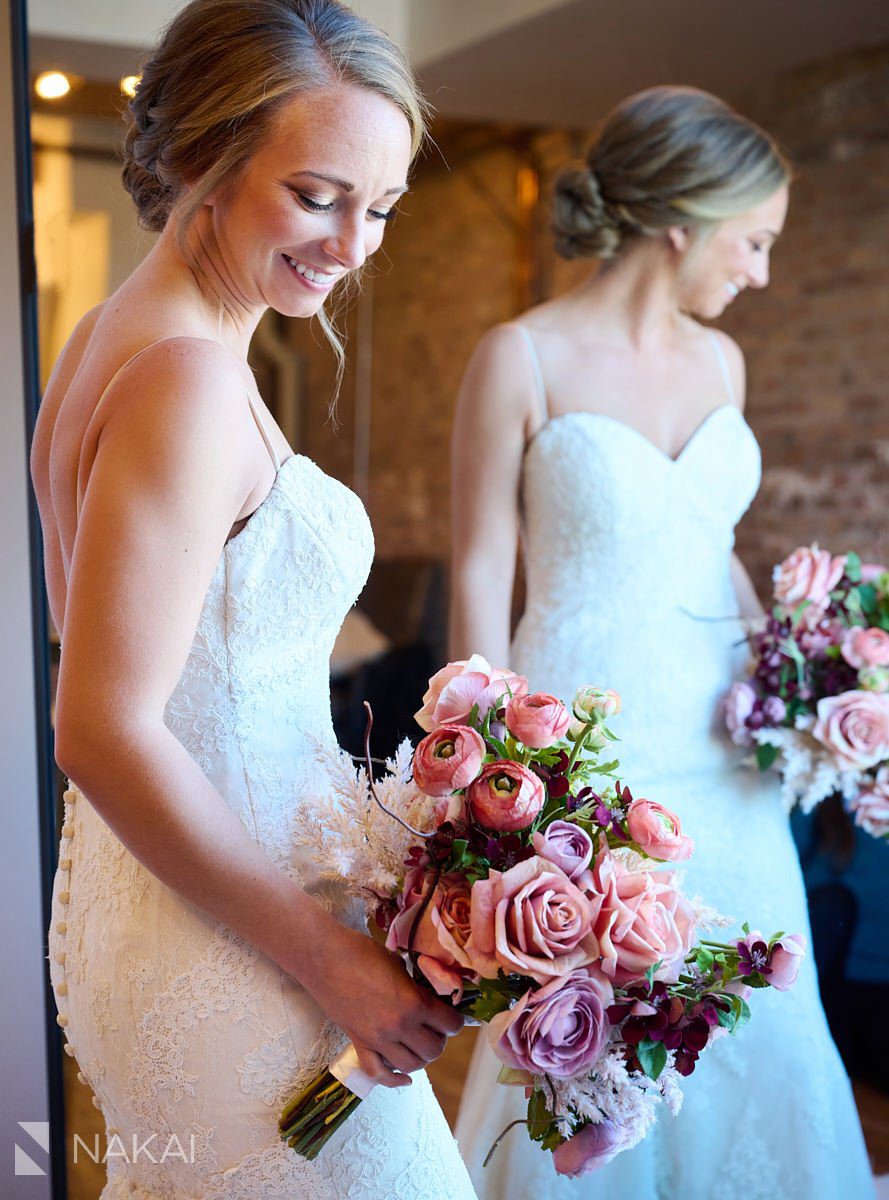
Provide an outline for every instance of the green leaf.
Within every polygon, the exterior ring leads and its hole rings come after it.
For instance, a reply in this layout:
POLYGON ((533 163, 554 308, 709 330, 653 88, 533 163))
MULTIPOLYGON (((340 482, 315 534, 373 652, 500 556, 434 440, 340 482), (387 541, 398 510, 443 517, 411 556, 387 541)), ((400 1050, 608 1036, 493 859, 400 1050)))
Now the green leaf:
POLYGON ((859 555, 854 551, 848 553, 846 558, 845 573, 852 583, 858 583, 861 578, 861 560, 859 555))
POLYGON ((757 745, 756 750, 756 757, 758 766, 761 771, 766 771, 774 764, 779 755, 779 747, 769 744, 762 743, 757 745))
POLYGON ((534 1089, 528 1103, 528 1132, 532 1140, 543 1141, 551 1131, 553 1117, 548 1108, 542 1091, 534 1089))
POLYGON ((667 1051, 662 1042, 653 1042, 646 1038, 636 1046, 636 1052, 643 1070, 647 1076, 656 1081, 667 1063, 667 1051))

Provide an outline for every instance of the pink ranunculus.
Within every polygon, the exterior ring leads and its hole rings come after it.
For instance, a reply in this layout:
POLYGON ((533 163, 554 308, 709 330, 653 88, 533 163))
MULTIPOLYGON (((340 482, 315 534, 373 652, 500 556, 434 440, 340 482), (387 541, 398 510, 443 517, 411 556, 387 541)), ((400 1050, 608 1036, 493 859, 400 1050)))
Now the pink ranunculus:
POLYGON ((575 880, 591 863, 594 848, 592 840, 585 830, 574 824, 563 820, 557 820, 548 825, 545 831, 537 831, 533 834, 532 843, 537 854, 558 866, 570 879, 575 880))
POLYGON ((571 715, 561 701, 554 696, 546 693, 536 693, 529 695, 515 695, 506 704, 505 723, 510 733, 525 746, 534 749, 540 749, 550 747, 564 736, 571 721, 571 715))
POLYGON ((479 775, 467 789, 466 797, 469 809, 474 819, 487 829, 505 832, 513 832, 529 827, 545 802, 545 787, 541 779, 524 765, 508 760, 498 760, 485 765, 479 775))
POLYGON ((527 679, 505 668, 494 668, 483 656, 475 654, 470 659, 449 663, 430 679, 423 706, 415 715, 418 724, 428 733, 445 724, 464 723, 476 705, 482 719, 494 705, 499 704, 505 697, 528 693, 527 679))
POLYGON ((861 582, 864 584, 870 584, 874 583, 889 572, 886 566, 878 563, 862 563, 861 568, 861 582))
POLYGON ((600 1123, 585 1125, 553 1151, 553 1164, 557 1173, 570 1178, 576 1178, 590 1173, 609 1163, 621 1150, 625 1141, 625 1133, 617 1123, 604 1118, 600 1123))
POLYGON ((471 935, 465 949, 475 971, 484 978, 496 978, 498 970, 529 976, 542 985, 596 960, 599 947, 590 929, 595 910, 591 902, 558 867, 536 855, 503 872, 492 870, 487 878, 476 881, 472 886, 471 935))
POLYGON ((788 990, 797 979, 802 959, 806 952, 807 940, 803 934, 784 935, 773 946, 769 956, 770 973, 767 977, 769 985, 779 991, 788 990))
POLYGON ((745 746, 752 744, 753 739, 745 721, 753 711, 757 698, 757 694, 753 686, 745 681, 736 681, 730 688, 724 703, 726 725, 732 740, 737 745, 745 746))
POLYGON ((842 655, 849 664, 857 669, 868 666, 889 667, 889 633, 877 627, 868 628, 854 627, 845 631, 841 644, 842 655))
POLYGON ((457 724, 449 724, 440 726, 420 741, 413 754, 413 775, 416 785, 428 796, 440 798, 467 787, 478 774, 482 766, 486 751, 484 740, 476 730, 469 726, 457 724))
POLYGON ((466 802, 463 793, 455 793, 447 796, 438 798, 434 810, 433 818, 436 829, 445 823, 466 823, 466 802))
POLYGON ((863 690, 878 693, 884 693, 889 691, 889 667, 873 666, 867 666, 860 669, 858 673, 858 685, 863 690))
POLYGON ((460 875, 443 876, 437 881, 427 904, 426 899, 434 881, 434 876, 424 865, 409 871, 399 901, 399 911, 390 926, 386 942, 387 949, 397 952, 410 949, 419 955, 417 965, 439 995, 452 997, 455 1003, 461 1000, 464 983, 475 975, 464 946, 470 935, 470 916, 471 896, 468 881, 460 875))
POLYGON ((860 690, 851 690, 835 696, 822 698, 817 704, 817 719, 812 731, 813 736, 833 753, 842 769, 859 770, 874 766, 889 757, 889 695, 860 690))
POLYGON ((489 1024, 489 1041, 497 1057, 508 1066, 521 1070, 565 1078, 590 1070, 599 1059, 608 1041, 610 1030, 606 1009, 613 1001, 613 990, 609 982, 590 969, 579 969, 536 990, 529 990, 512 1009, 497 1014, 489 1024))
POLYGON ((877 772, 872 785, 862 791, 850 806, 855 824, 874 837, 889 837, 889 767, 881 767, 877 772))
POLYGON ((804 602, 808 602, 811 608, 820 611, 825 607, 830 593, 842 577, 846 563, 846 556, 833 556, 815 544, 810 547, 799 547, 773 570, 775 598, 782 607, 791 611, 804 602))
POLYGON ((681 825, 678 817, 660 804, 640 798, 630 804, 627 815, 628 831, 643 852, 653 858, 668 861, 680 861, 690 858, 694 850, 694 843, 692 839, 682 834, 681 825))
POLYGON ((657 974, 668 977, 674 974, 691 947, 695 932, 695 911, 676 885, 673 873, 662 871, 631 870, 616 858, 606 847, 597 856, 593 869, 578 880, 596 909, 592 929, 598 940, 602 970, 618 987, 641 979, 649 968, 660 961, 663 965, 657 974))

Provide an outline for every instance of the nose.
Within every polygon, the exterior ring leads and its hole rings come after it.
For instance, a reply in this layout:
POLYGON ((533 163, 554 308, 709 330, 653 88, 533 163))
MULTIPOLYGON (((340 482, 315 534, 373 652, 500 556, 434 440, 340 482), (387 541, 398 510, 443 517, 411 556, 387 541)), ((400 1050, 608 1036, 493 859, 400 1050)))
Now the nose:
POLYGON ((355 270, 362 266, 368 255, 366 222, 358 220, 344 220, 322 241, 323 250, 345 268, 349 270, 355 270))
POLYGON ((748 283, 750 287, 761 289, 767 287, 770 276, 770 269, 769 258, 767 254, 760 254, 755 260, 748 273, 748 283))

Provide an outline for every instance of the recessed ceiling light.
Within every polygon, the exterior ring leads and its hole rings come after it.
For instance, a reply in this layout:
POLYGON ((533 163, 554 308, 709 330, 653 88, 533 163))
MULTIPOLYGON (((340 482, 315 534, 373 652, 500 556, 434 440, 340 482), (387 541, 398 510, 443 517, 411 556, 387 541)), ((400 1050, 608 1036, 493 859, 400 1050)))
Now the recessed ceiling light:
POLYGON ((43 100, 53 100, 61 98, 68 94, 71 89, 71 83, 67 75, 59 71, 45 71, 38 75, 34 83, 36 94, 43 100))

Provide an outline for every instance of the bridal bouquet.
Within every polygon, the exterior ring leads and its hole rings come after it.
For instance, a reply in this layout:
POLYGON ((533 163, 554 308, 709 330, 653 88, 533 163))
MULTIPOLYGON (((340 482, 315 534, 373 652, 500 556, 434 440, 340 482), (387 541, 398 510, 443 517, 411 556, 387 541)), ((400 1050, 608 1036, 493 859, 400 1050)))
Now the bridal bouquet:
POLYGON ((755 747, 758 765, 763 771, 775 764, 783 776, 782 795, 788 809, 797 802, 806 813, 824 798, 839 792, 858 825, 876 837, 889 838, 889 570, 877 564, 862 564, 857 553, 835 556, 815 545, 798 548, 774 570, 774 606, 764 629, 751 637, 752 660, 749 680, 735 682, 728 695, 725 710, 728 729, 736 744, 755 747))
MULTIPOLYGON (((598 1167, 646 1136, 662 1100, 674 1114, 682 1103, 680 1080, 694 1071, 703 1050, 719 1036, 734 1032, 750 1017, 747 1002, 753 988, 787 989, 796 977, 804 947, 801 936, 750 932, 730 941, 695 939, 728 921, 684 894, 674 863, 689 859, 694 847, 674 814, 619 783, 608 722, 621 708, 616 692, 586 686, 577 692, 570 710, 551 694, 528 694, 527 680, 477 657, 450 664, 433 677, 416 720, 427 733, 414 751, 404 742, 381 781, 373 781, 368 751, 366 770, 356 771, 347 755, 320 752, 334 791, 301 819, 299 836, 327 875, 346 880, 414 977, 486 1029, 502 1068, 500 1082, 526 1090, 528 1135, 553 1153, 557 1172, 573 1177, 598 1167)), ((279 1122, 282 1137, 298 1152, 312 1159, 373 1085, 360 1072, 349 1049, 287 1106, 279 1122)))

